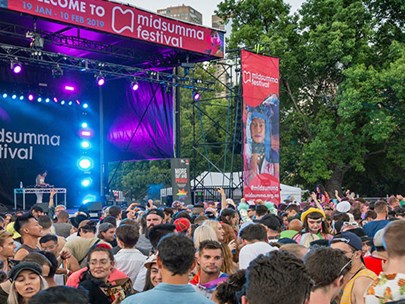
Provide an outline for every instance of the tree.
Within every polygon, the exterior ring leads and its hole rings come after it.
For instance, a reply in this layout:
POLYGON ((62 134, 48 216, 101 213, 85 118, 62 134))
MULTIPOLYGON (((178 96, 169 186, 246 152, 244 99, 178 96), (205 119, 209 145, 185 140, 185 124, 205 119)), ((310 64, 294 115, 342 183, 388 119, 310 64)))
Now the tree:
POLYGON ((228 46, 252 48, 259 43, 264 54, 280 57, 281 93, 281 181, 309 186, 319 181, 325 182, 328 191, 340 189, 347 179, 348 174, 367 175, 366 168, 372 169, 368 162, 378 159, 385 159, 398 168, 405 169, 404 153, 399 153, 400 145, 404 140, 403 120, 405 71, 404 34, 404 4, 400 1, 364 0, 307 0, 297 14, 289 15, 289 7, 281 0, 247 0, 243 1, 225 0, 219 6, 219 15, 227 21, 232 20, 232 32, 228 46))

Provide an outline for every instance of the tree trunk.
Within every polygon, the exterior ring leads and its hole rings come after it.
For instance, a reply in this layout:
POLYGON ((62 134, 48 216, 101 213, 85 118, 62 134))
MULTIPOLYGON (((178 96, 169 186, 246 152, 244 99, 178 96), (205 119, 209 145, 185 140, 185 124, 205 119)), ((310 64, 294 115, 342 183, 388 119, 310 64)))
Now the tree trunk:
POLYGON ((335 195, 335 190, 339 190, 338 191, 339 198, 343 196, 342 190, 342 186, 344 175, 347 172, 348 168, 346 169, 339 168, 335 168, 330 179, 325 183, 325 188, 331 198, 336 198, 335 195))

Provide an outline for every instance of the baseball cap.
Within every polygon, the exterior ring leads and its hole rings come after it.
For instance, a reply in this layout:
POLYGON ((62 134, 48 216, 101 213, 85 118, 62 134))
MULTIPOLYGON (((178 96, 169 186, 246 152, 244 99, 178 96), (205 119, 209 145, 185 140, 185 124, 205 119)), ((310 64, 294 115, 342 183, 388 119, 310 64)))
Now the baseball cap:
POLYGON ((112 223, 105 222, 105 223, 100 224, 98 230, 100 232, 105 232, 112 228, 115 228, 114 225, 110 224, 112 223))
POLYGON ((158 209, 151 209, 147 212, 146 216, 148 216, 150 214, 155 214, 163 218, 162 219, 166 218, 165 217, 165 216, 162 210, 158 209))
POLYGON ((375 247, 384 247, 383 242, 383 236, 385 231, 384 227, 383 229, 378 230, 374 236, 373 241, 375 247))
POLYGON ((339 212, 341 213, 345 213, 349 211, 350 211, 351 206, 350 202, 346 201, 343 201, 337 204, 335 209, 339 212))
POLYGON ((153 254, 145 261, 144 266, 145 267, 148 269, 150 269, 152 265, 152 264, 156 263, 157 257, 155 254, 153 254))
POLYGON ((335 236, 332 240, 330 240, 329 244, 331 244, 339 242, 343 242, 349 245, 356 250, 362 250, 362 242, 360 238, 360 237, 351 232, 345 231, 347 232, 342 232, 339 236, 339 234, 335 236))
POLYGON ((176 227, 176 231, 179 232, 183 232, 187 231, 190 227, 191 225, 190 221, 186 218, 177 218, 173 223, 176 227))
POLYGON ((9 279, 12 281, 14 281, 22 271, 27 270, 29 270, 37 274, 37 275, 41 275, 42 273, 42 271, 40 265, 36 263, 30 262, 21 262, 12 268, 9 273, 9 279))
POLYGON ((180 201, 175 201, 173 202, 171 207, 175 209, 179 209, 184 207, 184 203, 180 201))

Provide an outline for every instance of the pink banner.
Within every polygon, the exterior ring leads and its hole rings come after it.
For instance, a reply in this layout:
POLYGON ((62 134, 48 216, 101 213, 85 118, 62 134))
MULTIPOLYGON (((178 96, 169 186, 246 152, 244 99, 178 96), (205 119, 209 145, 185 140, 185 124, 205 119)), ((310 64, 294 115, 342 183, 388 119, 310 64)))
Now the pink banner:
POLYGON ((280 202, 279 159, 279 59, 255 54, 242 50, 242 75, 243 97, 244 150, 244 167, 243 171, 244 185, 244 197, 249 201, 259 200, 274 202, 277 206, 280 202))
POLYGON ((13 0, 8 2, 5 7, 12 10, 42 17, 60 22, 137 39, 144 41, 206 54, 218 57, 223 57, 224 47, 224 33, 208 28, 179 21, 168 18, 132 7, 112 2, 96 0, 13 0))

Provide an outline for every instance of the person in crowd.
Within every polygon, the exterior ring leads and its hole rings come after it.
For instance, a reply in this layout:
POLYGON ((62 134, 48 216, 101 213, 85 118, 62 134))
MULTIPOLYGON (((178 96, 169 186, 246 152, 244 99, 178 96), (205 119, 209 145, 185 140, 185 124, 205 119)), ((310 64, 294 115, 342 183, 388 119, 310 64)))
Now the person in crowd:
POLYGON ((322 204, 323 205, 324 205, 328 204, 330 200, 329 195, 325 189, 323 185, 319 184, 318 183, 315 187, 314 192, 316 200, 322 204))
POLYGON ((344 276, 351 270, 351 259, 347 257, 343 251, 326 247, 318 247, 310 250, 308 254, 306 255, 304 260, 306 268, 314 283, 310 297, 310 301, 309 304, 330 304, 338 295, 342 287, 344 276))
POLYGON ((69 271, 73 272, 79 270, 80 266, 76 258, 72 255, 67 250, 63 251, 58 251, 58 238, 56 235, 48 234, 40 238, 39 242, 42 250, 46 252, 50 252, 54 254, 57 258, 58 264, 58 268, 55 277, 55 281, 57 285, 64 285, 67 280, 67 275, 69 271))
POLYGON ((239 269, 247 269, 251 261, 261 254, 267 253, 271 251, 277 250, 277 248, 270 246, 267 240, 267 233, 264 225, 251 223, 243 228, 240 232, 239 236, 242 241, 243 246, 240 251, 239 256, 239 269))
POLYGON ((370 270, 366 268, 362 261, 362 241, 358 236, 351 232, 347 231, 336 235, 334 237, 330 242, 330 246, 334 249, 339 249, 343 251, 347 257, 351 259, 352 268, 345 276, 343 284, 343 294, 341 295, 340 304, 363 303, 364 299, 362 299, 367 288, 377 276, 370 270))
POLYGON ((114 217, 116 220, 116 228, 119 225, 122 218, 122 211, 120 207, 118 206, 112 206, 107 209, 107 211, 108 215, 114 217))
POLYGON ((294 243, 287 243, 289 244, 285 244, 281 245, 279 249, 285 251, 286 251, 292 254, 298 258, 302 260, 304 260, 305 255, 308 253, 308 248, 302 245, 294 243))
POLYGON ((40 265, 42 271, 42 275, 45 279, 49 287, 50 286, 55 286, 57 285, 54 279, 55 274, 58 267, 58 263, 55 255, 50 252, 40 251, 38 252, 33 252, 28 254, 23 260, 25 262, 32 262, 37 264, 40 265))
POLYGON ((202 226, 197 227, 194 232, 193 239, 194 245, 195 243, 195 248, 198 249, 200 245, 200 243, 206 240, 210 240, 219 241, 218 238, 216 231, 210 226, 206 225, 202 225, 202 226))
POLYGON ((44 211, 42 207, 36 204, 31 207, 29 212, 34 218, 38 220, 39 217, 45 215, 44 211))
POLYGON ((330 229, 327 224, 325 214, 323 210, 316 208, 312 207, 302 213, 301 217, 301 221, 303 224, 304 229, 301 235, 297 235, 294 239, 300 244, 309 247, 311 242, 321 239, 325 239, 329 240, 333 237, 330 233, 330 229))
MULTIPOLYGON (((157 247, 160 240, 166 235, 171 234, 175 232, 176 226, 171 224, 160 224, 160 225, 153 226, 149 232, 149 236, 153 249, 152 247, 152 252, 157 252, 157 247)), ((147 273, 148 269, 149 268, 144 265, 141 269, 135 281, 133 286, 134 290, 138 292, 142 291, 145 286, 145 282, 147 281, 147 273)))
MULTIPOLYGON (((40 188, 46 187, 50 185, 45 182, 45 179, 48 173, 47 170, 41 170, 41 171, 36 177, 35 183, 35 187, 40 188)), ((42 203, 43 197, 43 193, 35 193, 37 197, 36 203, 42 203)))
POLYGON ((212 294, 216 289, 218 285, 227 280, 228 274, 220 272, 224 261, 223 251, 220 242, 207 240, 202 242, 198 250, 198 255, 197 262, 199 266, 199 272, 190 280, 190 284, 195 285, 196 290, 204 296, 209 299, 211 299, 212 294))
POLYGON ((258 221, 262 225, 266 228, 267 238, 269 242, 273 242, 277 241, 280 236, 280 234, 282 230, 282 225, 280 220, 276 215, 272 214, 268 214, 264 216, 258 221))
POLYGON ((369 222, 362 227, 364 231, 369 237, 373 238, 375 234, 378 230, 382 229, 390 222, 387 220, 388 212, 388 204, 384 201, 380 200, 382 201, 377 201, 374 206, 374 211, 376 212, 377 216, 375 219, 369 222))
POLYGON ((299 214, 300 210, 299 211, 299 206, 295 204, 291 203, 287 205, 287 207, 283 210, 285 211, 287 215, 289 220, 292 219, 296 219, 299 214))
POLYGON ((42 276, 41 268, 38 264, 30 262, 22 262, 12 268, 9 273, 9 278, 11 282, 10 292, 8 297, 7 304, 28 304, 30 299, 36 294, 40 291, 47 288, 47 284, 45 280, 42 276))
POLYGON ((368 304, 390 303, 394 301, 398 301, 398 303, 404 303, 405 297, 404 288, 405 284, 405 221, 398 220, 387 225, 384 230, 383 237, 383 244, 387 252, 388 260, 378 278, 376 278, 367 290, 365 297, 365 303, 368 304))
POLYGON ((265 255, 261 255, 252 261, 247 269, 246 278, 246 293, 242 298, 242 304, 260 304, 275 303, 279 304, 306 303, 310 295, 313 284, 310 276, 304 265, 303 261, 299 259, 287 252, 279 251, 273 251, 265 255))
POLYGON ((24 214, 24 215, 17 217, 14 227, 15 229, 21 236, 23 244, 20 247, 15 254, 14 259, 18 261, 22 260, 23 258, 31 252, 39 251, 38 242, 39 238, 43 236, 43 230, 36 219, 30 214, 24 214))
POLYGON ((246 282, 246 270, 240 270, 235 273, 229 276, 227 280, 218 286, 216 290, 213 294, 212 299, 215 303, 220 304, 240 304, 240 297, 238 296, 241 292, 246 282))
POLYGON ((213 220, 208 220, 203 223, 203 226, 210 226, 216 232, 218 241, 221 242, 225 241, 224 240, 224 231, 221 223, 217 221, 213 220))
POLYGON ((239 214, 235 210, 228 208, 224 209, 222 209, 220 215, 219 220, 229 225, 233 228, 236 233, 239 231, 239 223, 240 219, 239 214))
POLYGON ((115 264, 116 268, 122 271, 128 275, 132 282, 135 282, 138 275, 146 260, 146 256, 143 255, 139 250, 135 248, 137 242, 139 238, 139 227, 136 223, 136 225, 120 225, 116 230, 117 241, 118 245, 121 249, 114 257, 115 259, 115 264))
POLYGON ((247 216, 249 217, 250 221, 253 221, 255 219, 256 215, 256 206, 254 205, 249 205, 247 212, 247 216))
POLYGON ((293 239, 300 233, 303 228, 303 226, 302 222, 298 219, 292 219, 289 223, 286 230, 282 231, 280 234, 280 239, 286 238, 293 239))
POLYGON ((142 230, 142 234, 140 235, 137 247, 141 252, 147 255, 149 255, 150 252, 152 248, 152 245, 149 240, 148 237, 149 232, 152 227, 156 225, 162 224, 165 217, 164 212, 158 209, 154 208, 155 209, 151 209, 144 215, 146 220, 145 226, 142 230))
POLYGON ((115 242, 115 237, 116 227, 112 224, 107 222, 103 222, 105 223, 100 224, 98 228, 98 239, 105 241, 105 242, 110 244, 113 248, 113 242, 115 242))
POLYGON ((56 287, 52 287, 42 290, 35 295, 29 300, 29 304, 45 304, 43 303, 50 304, 88 304, 88 297, 85 291, 83 290, 65 286, 58 286, 56 287))
POLYGON ((255 220, 259 220, 265 216, 265 215, 269 214, 269 212, 268 208, 264 205, 258 204, 260 205, 256 205, 255 220))
POLYGON ((157 258, 155 254, 152 254, 146 261, 143 266, 147 269, 146 276, 145 285, 142 291, 146 291, 152 289, 162 282, 161 273, 159 268, 158 268, 156 260, 157 258))
POLYGON ((6 273, 8 273, 10 269, 10 260, 13 259, 14 255, 14 251, 16 247, 11 233, 5 230, 1 230, 0 233, 0 259, 3 263, 3 267, 2 270, 6 273))
POLYGON ((57 215, 57 219, 55 223, 53 224, 55 231, 56 235, 66 238, 70 236, 70 232, 72 228, 72 226, 69 221, 69 214, 64 210, 60 210, 57 215))
POLYGON ((372 271, 377 275, 379 275, 383 270, 383 266, 387 263, 388 259, 386 250, 383 245, 383 236, 385 229, 380 229, 382 230, 377 231, 373 239, 374 249, 371 255, 365 256, 363 256, 363 260, 366 267, 372 271))
POLYGON ((85 261, 90 250, 98 245, 105 245, 109 248, 111 248, 110 244, 104 241, 97 238, 96 235, 96 221, 84 220, 79 225, 79 232, 78 230, 79 237, 67 241, 63 249, 69 251, 76 259, 81 266, 86 266, 86 261, 85 261))
POLYGON ((162 282, 151 290, 141 293, 133 295, 125 299, 122 304, 155 304, 176 303, 180 304, 191 303, 195 304, 212 303, 211 301, 198 293, 192 286, 188 284, 189 278, 189 273, 195 266, 195 250, 193 242, 184 235, 168 234, 159 241, 158 247, 157 264, 161 272, 162 282))
POLYGON ((164 222, 164 223, 168 223, 169 224, 173 222, 173 215, 174 213, 172 208, 166 207, 163 211, 165 215, 164 222))
POLYGON ((191 238, 191 222, 186 218, 178 218, 172 223, 176 226, 176 230, 178 233, 182 233, 191 238))
POLYGON ((114 257, 108 248, 97 247, 90 250, 88 261, 88 270, 81 274, 79 288, 82 288, 88 291, 89 304, 101 304, 120 303, 132 290, 131 282, 128 278, 124 278, 124 280, 116 281, 110 281, 108 280, 114 268, 114 257))

